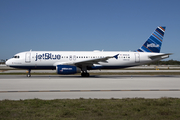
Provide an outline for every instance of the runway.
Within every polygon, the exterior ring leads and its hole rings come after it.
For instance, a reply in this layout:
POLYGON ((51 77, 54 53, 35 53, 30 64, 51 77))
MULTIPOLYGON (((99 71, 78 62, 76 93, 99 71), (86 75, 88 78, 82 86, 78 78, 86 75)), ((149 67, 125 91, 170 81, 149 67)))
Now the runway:
POLYGON ((0 100, 8 99, 13 100, 28 99, 32 99, 36 98, 41 99, 71 99, 86 98, 84 99, 93 98, 102 99, 121 98, 119 99, 126 98, 154 98, 169 97, 180 98, 180 76, 150 76, 138 75, 134 76, 128 75, 124 76, 114 75, 103 75, 91 76, 88 78, 86 78, 74 75, 67 76, 51 75, 52 76, 46 75, 35 75, 29 78, 23 75, 0 75, 0 100))

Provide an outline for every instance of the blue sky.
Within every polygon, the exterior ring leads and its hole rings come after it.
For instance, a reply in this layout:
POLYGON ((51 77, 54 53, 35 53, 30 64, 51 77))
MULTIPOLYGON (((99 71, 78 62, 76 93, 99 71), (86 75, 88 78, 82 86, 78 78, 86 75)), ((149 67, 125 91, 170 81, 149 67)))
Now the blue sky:
POLYGON ((165 34, 161 50, 164 53, 174 53, 169 59, 180 60, 180 0, 0 0, 0 59, 7 59, 13 56, 14 54, 32 49, 34 51, 90 51, 96 50, 113 51, 122 51, 137 50, 147 39, 157 26, 166 26, 165 34))

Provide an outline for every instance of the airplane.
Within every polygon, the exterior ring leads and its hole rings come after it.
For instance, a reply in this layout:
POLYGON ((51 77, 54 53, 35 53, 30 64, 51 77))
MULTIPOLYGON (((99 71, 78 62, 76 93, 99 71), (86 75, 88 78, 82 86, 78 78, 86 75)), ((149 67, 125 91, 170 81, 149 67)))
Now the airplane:
POLYGON ((31 77, 31 70, 34 69, 51 69, 56 70, 57 74, 70 74, 81 73, 82 78, 83 77, 88 77, 90 76, 88 72, 88 70, 102 69, 117 69, 130 67, 137 66, 145 64, 163 59, 168 58, 171 53, 160 53, 161 48, 165 30, 166 27, 158 26, 155 30, 141 47, 135 51, 131 52, 131 51, 126 52, 118 51, 97 51, 99 50, 91 51, 32 51, 32 50, 16 54, 10 59, 6 61, 6 65, 10 67, 23 69, 27 69, 28 70, 27 77, 31 77))

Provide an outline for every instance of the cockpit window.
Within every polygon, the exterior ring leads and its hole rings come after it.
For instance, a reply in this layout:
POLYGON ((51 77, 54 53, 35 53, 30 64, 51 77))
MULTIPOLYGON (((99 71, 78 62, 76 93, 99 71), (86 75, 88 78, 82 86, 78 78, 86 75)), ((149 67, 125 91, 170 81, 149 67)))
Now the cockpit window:
POLYGON ((20 58, 20 56, 13 56, 13 58, 20 58))

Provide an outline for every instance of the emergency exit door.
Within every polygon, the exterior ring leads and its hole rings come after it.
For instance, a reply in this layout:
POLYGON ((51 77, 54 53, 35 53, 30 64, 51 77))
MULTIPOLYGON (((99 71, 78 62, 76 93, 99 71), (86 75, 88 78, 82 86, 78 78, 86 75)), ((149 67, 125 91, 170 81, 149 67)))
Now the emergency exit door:
POLYGON ((140 62, 140 54, 139 53, 135 53, 135 62, 138 63, 140 62))

